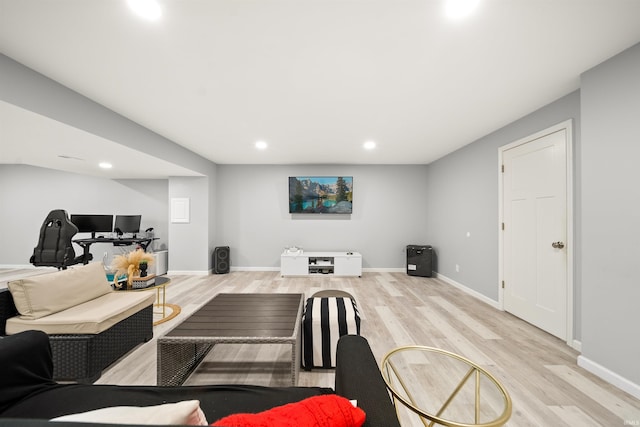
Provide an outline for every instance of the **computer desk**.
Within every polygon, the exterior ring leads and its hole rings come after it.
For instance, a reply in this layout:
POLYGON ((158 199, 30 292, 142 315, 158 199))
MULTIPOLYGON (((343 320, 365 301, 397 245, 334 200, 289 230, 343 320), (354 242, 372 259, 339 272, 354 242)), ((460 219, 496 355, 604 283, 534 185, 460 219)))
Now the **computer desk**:
POLYGON ((139 245, 145 252, 150 243, 159 238, 153 237, 143 237, 121 238, 99 237, 88 238, 72 240, 72 242, 77 244, 83 248, 83 264, 88 264, 91 259, 90 252, 90 246, 95 243, 110 243, 116 246, 129 246, 135 244, 139 245))

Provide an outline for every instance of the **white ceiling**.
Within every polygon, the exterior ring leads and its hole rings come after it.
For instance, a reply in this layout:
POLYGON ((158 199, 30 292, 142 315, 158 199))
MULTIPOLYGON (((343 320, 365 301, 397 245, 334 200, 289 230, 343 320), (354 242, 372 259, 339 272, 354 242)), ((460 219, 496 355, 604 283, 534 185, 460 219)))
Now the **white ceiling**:
MULTIPOLYGON (((145 21, 132 14, 124 0, 0 0, 0 52, 218 164, 427 164, 579 88, 579 74, 640 41, 640 0, 481 0, 476 13, 464 21, 451 21, 443 15, 443 0, 159 0, 163 14, 158 22, 145 21), (370 138, 378 143, 377 150, 365 151, 361 145, 370 138), (268 141, 269 149, 260 152, 253 147, 257 139, 268 141)), ((7 120, 6 114, 18 114, 6 105, 0 107, 3 153, 0 162, 19 161, 42 166, 46 159, 33 160, 35 150, 28 144, 16 144, 5 135, 18 138, 29 131, 29 120, 40 121, 43 117, 23 111, 21 120, 7 120)), ((66 143, 82 142, 85 150, 92 135, 68 131, 66 143)), ((41 134, 41 144, 62 144, 60 139, 41 134)), ((98 151, 115 142, 96 139, 98 151)))

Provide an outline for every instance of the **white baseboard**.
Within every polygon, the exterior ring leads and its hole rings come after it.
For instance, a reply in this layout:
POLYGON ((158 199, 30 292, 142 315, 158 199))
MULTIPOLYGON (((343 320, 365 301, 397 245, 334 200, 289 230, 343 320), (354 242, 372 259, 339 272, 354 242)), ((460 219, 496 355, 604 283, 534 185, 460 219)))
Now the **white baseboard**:
POLYGON ((272 271, 280 271, 280 267, 255 267, 242 266, 238 267, 229 267, 232 272, 236 271, 241 272, 251 272, 272 271))
POLYGON ((640 399, 640 385, 634 383, 616 373, 593 361, 581 355, 577 358, 577 364, 581 367, 611 384, 635 397, 636 399, 640 399))
MULTIPOLYGON (((194 275, 198 276, 203 275, 207 275, 211 273, 211 270, 205 271, 189 271, 175 270, 171 270, 166 273, 172 275, 194 275)), ((22 265, 12 265, 0 264, 0 269, 34 269, 38 268, 41 269, 45 267, 40 267, 36 267, 30 264, 22 265)), ((46 267, 54 271, 57 270, 53 267, 46 267)))
MULTIPOLYGON (((280 271, 280 267, 254 267, 243 266, 239 267, 230 267, 231 271, 246 272, 274 271, 280 271)), ((405 268, 363 268, 362 271, 365 272, 380 272, 401 273, 405 272, 405 268)))
MULTIPOLYGON (((464 285, 449 278, 439 273, 434 272, 436 277, 441 280, 480 300, 497 309, 502 311, 500 307, 498 302, 491 299, 480 293, 469 288, 464 285)), ((571 348, 575 349, 576 351, 581 352, 581 341, 575 339, 570 343, 571 348)))
MULTIPOLYGON (((211 270, 205 271, 191 271, 175 270, 171 270, 166 273, 172 275, 197 275, 195 276, 203 275, 207 275, 211 273, 211 270)), ((22 265, 4 265, 0 264, 0 269, 28 269, 45 268, 43 267, 36 267, 30 264, 22 265)), ((53 271, 57 270, 53 267, 47 267, 53 271)))
POLYGON ((6 264, 0 264, 0 269, 31 269, 40 268, 42 267, 37 267, 31 264, 22 264, 18 265, 6 264))
MULTIPOLYGON (((581 355, 577 360, 577 364, 581 367, 640 400, 640 386, 581 355)), ((500 310, 499 306, 497 302, 439 273, 435 273, 437 278, 488 304, 496 309, 500 310)), ((581 341, 577 340, 573 340, 571 344, 576 351, 581 351, 582 345, 581 341)))
POLYGON ((485 303, 499 310, 500 310, 498 302, 493 300, 482 294, 476 291, 471 289, 466 286, 447 277, 439 273, 434 272, 436 278, 441 280, 455 287, 485 303))
MULTIPOLYGON (((234 267, 230 267, 230 271, 247 272, 276 271, 280 271, 280 267, 260 267, 242 266, 234 267)), ((171 270, 166 274, 183 275, 204 275, 211 274, 212 270, 202 271, 171 270)), ((363 268, 363 272, 398 272, 400 273, 405 272, 405 268, 363 268)), ((41 267, 36 267, 31 264, 16 265, 4 264, 6 265, 0 264, 0 269, 28 269, 43 268, 41 267)))
POLYGON ((580 352, 582 351, 582 346, 581 341, 574 339, 571 344, 571 347, 577 351, 580 352))
POLYGON ((168 270, 167 275, 184 275, 205 276, 211 274, 211 270, 207 270, 203 271, 200 270, 196 271, 171 270, 168 270))

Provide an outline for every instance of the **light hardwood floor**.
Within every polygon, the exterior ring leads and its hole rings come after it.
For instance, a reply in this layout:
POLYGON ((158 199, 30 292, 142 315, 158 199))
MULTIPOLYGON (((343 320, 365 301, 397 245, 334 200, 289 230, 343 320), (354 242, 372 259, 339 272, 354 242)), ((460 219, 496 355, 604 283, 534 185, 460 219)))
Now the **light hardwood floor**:
MULTIPOLYGON (((478 363, 502 382, 513 398, 513 414, 507 426, 609 426, 640 425, 640 401, 612 386, 576 365, 577 352, 558 339, 505 312, 500 312, 438 279, 414 277, 401 273, 365 273, 362 278, 340 278, 328 276, 281 278, 278 272, 234 272, 229 274, 204 276, 172 276, 172 283, 167 289, 167 302, 181 306, 181 312, 175 319, 154 327, 154 339, 131 352, 104 372, 98 384, 137 384, 156 385, 156 339, 217 294, 223 292, 289 292, 310 294, 323 289, 342 289, 356 297, 362 321, 362 333, 368 340, 379 363, 388 351, 402 345, 417 344, 441 348, 460 354, 478 363)), ((187 384, 199 384, 231 382, 277 386, 287 385, 287 350, 276 345, 259 346, 226 345, 215 348, 187 384)), ((310 372, 301 371, 299 385, 333 386, 334 376, 332 370, 314 370, 310 372)), ((0 271, 0 284, 23 274, 33 274, 33 270, 11 271, 0 271)), ((422 425, 402 416, 403 425, 422 425)), ((417 371, 414 380, 424 380, 417 371)), ((446 376, 445 371, 436 374, 446 376)))

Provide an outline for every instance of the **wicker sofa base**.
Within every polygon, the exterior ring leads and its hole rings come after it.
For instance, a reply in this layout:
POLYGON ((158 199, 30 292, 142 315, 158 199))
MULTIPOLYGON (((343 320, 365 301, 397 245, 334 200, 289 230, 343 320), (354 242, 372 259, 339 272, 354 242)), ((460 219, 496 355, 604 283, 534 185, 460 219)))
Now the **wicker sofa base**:
MULTIPOLYGON (((92 383, 100 377, 103 370, 141 343, 149 341, 153 336, 153 306, 150 305, 99 334, 54 334, 49 336, 53 357, 53 378, 58 381, 73 381, 87 384, 92 383)), ((18 315, 10 292, 5 289, 0 289, 0 336, 5 334, 6 319, 18 315)))
POLYGON ((54 379, 63 381, 68 380, 83 383, 93 383, 100 377, 103 370, 141 343, 149 341, 153 335, 152 329, 153 319, 153 306, 149 306, 144 309, 123 320, 102 333, 94 335, 49 335, 53 355, 54 373, 54 379))

